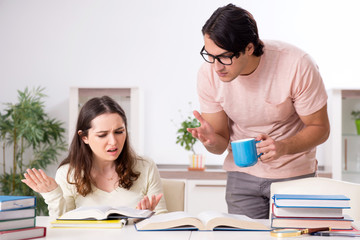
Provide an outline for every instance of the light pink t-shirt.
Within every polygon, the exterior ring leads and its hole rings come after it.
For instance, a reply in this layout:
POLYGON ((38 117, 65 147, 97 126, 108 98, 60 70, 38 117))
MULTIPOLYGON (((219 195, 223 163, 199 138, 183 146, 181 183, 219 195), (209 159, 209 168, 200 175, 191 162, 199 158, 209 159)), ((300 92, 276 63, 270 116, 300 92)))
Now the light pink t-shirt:
MULTIPOLYGON (((253 137, 263 133, 268 135, 275 140, 280 140, 293 136, 305 126, 298 116, 307 116, 321 109, 327 103, 327 94, 317 66, 308 54, 289 44, 277 41, 264 41, 265 47, 258 67, 252 74, 245 76, 239 76, 231 82, 222 82, 214 70, 214 64, 204 63, 198 73, 198 91, 201 113, 214 113, 224 110, 229 119, 230 141, 253 137)), ((224 162, 223 168, 228 171, 236 171, 245 172, 258 177, 280 179, 313 173, 317 170, 316 149, 292 155, 285 155, 276 160, 265 163, 260 161, 252 167, 242 168, 234 164, 230 143, 229 152, 224 162)))

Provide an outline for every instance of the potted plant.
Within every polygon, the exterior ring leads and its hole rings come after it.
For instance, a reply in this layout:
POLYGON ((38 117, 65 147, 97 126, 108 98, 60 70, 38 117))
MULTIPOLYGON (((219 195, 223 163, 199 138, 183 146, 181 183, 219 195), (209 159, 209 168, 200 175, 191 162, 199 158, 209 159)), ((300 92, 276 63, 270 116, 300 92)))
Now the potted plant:
POLYGON ((186 130, 189 128, 195 128, 199 126, 201 126, 200 125, 199 121, 195 118, 189 116, 182 122, 181 123, 181 127, 178 129, 177 134, 177 139, 176 143, 179 144, 187 150, 190 151, 192 151, 193 154, 197 154, 196 153, 194 149, 194 145, 197 141, 199 139, 194 138, 191 133, 186 130))
POLYGON ((7 103, 3 113, 0 113, 0 141, 2 148, 2 161, 3 171, 0 175, 1 195, 37 196, 37 215, 43 214, 48 215, 47 206, 40 194, 36 193, 22 182, 24 171, 28 168, 40 168, 45 170, 48 165, 55 163, 60 152, 66 150, 66 146, 63 135, 66 130, 62 127, 63 123, 55 119, 48 117, 44 110, 44 102, 41 100, 46 96, 42 93, 44 89, 39 87, 31 91, 27 88, 23 91, 18 91, 18 103, 7 103), (7 157, 7 153, 11 153, 11 161, 6 161, 7 157))
POLYGON ((360 135, 360 111, 352 111, 351 114, 353 118, 355 121, 357 132, 358 135, 360 135))
POLYGON ((194 138, 191 133, 186 130, 189 128, 195 128, 200 126, 199 122, 196 118, 191 116, 187 116, 181 123, 180 127, 177 131, 177 134, 176 143, 185 148, 185 150, 193 152, 190 158, 189 170, 204 170, 204 156, 201 154, 197 154, 194 148, 195 143, 199 140, 195 138, 194 138))

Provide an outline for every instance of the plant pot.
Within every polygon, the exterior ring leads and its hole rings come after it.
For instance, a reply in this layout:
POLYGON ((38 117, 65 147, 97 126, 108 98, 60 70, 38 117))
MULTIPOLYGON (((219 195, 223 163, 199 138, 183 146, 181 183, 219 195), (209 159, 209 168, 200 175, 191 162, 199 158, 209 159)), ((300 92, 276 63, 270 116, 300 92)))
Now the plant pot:
POLYGON ((360 136, 360 119, 356 119, 355 122, 358 136, 359 134, 360 136))

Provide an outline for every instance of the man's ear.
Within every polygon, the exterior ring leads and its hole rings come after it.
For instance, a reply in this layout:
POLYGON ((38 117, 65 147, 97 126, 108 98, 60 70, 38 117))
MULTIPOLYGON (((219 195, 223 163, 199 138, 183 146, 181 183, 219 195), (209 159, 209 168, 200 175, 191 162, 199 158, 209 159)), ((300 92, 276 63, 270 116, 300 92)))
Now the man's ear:
POLYGON ((254 47, 253 43, 249 43, 246 47, 245 49, 245 53, 248 55, 252 55, 254 51, 254 47))
POLYGON ((81 138, 84 143, 87 144, 88 144, 88 140, 87 136, 82 136, 82 132, 83 133, 81 129, 80 131, 79 129, 78 134, 81 138))

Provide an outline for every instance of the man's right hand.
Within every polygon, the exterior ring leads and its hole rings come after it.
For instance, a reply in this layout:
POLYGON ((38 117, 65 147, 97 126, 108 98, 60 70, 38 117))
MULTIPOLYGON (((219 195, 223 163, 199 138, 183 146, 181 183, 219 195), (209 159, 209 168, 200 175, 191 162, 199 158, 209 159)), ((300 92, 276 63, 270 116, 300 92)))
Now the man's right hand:
POLYGON ((212 126, 202 117, 198 111, 193 111, 193 113, 196 119, 198 119, 201 125, 199 127, 195 128, 187 128, 187 131, 191 133, 193 137, 198 139, 202 142, 205 147, 211 147, 214 145, 215 137, 215 132, 212 126))
POLYGON ((222 154, 226 149, 228 145, 229 141, 227 121, 227 115, 222 111, 217 113, 207 114, 202 114, 207 117, 203 117, 198 111, 193 111, 195 118, 198 119, 201 125, 196 128, 188 128, 187 130, 191 133, 193 137, 201 141, 207 150, 212 153, 217 154, 222 154))

